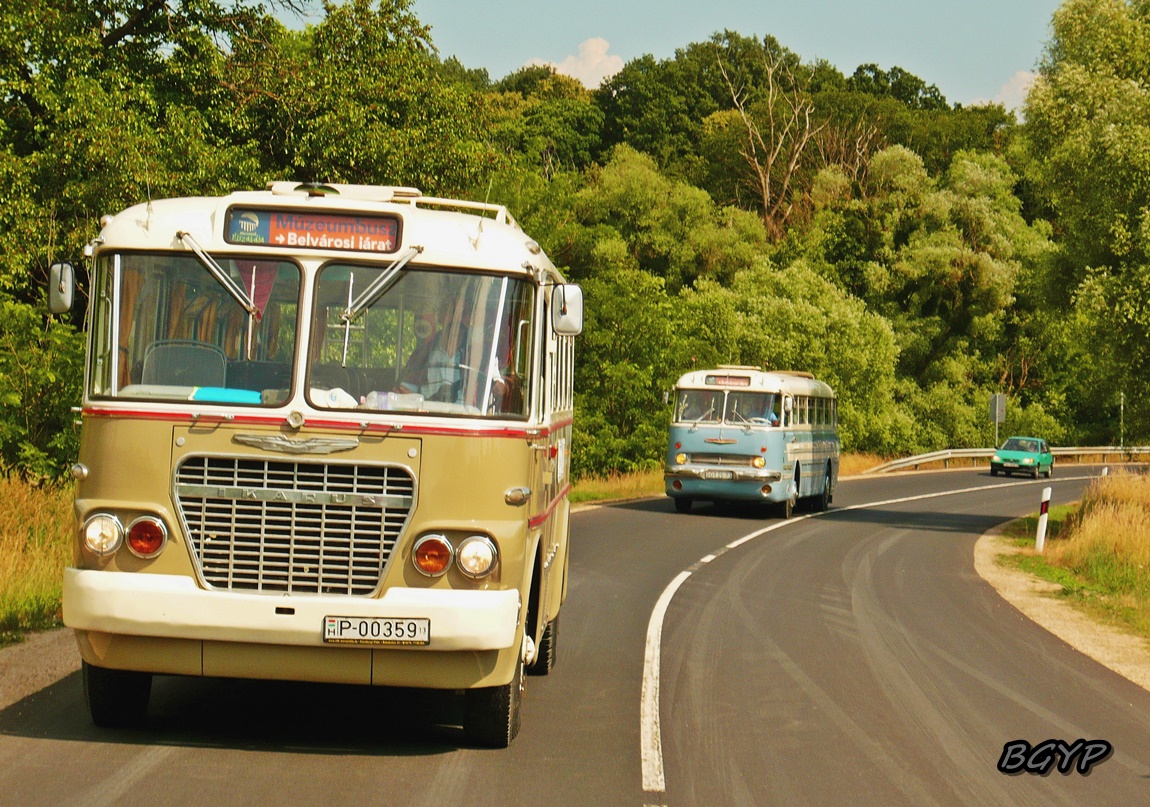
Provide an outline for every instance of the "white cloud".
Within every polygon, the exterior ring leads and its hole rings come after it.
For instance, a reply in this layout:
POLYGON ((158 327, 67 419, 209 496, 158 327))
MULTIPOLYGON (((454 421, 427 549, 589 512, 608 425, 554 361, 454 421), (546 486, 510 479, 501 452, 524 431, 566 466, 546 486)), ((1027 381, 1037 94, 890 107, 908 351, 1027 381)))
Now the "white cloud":
POLYGON ((995 103, 1000 103, 1009 110, 1021 110, 1024 101, 1037 76, 1033 71, 1017 71, 1008 81, 1002 85, 994 99, 995 103))
POLYGON ((528 61, 527 65, 551 65, 557 72, 577 79, 590 88, 598 87, 603 81, 618 72, 625 64, 620 56, 608 54, 610 43, 605 39, 596 37, 587 40, 579 45, 578 55, 569 55, 561 63, 550 62, 536 58, 528 61))

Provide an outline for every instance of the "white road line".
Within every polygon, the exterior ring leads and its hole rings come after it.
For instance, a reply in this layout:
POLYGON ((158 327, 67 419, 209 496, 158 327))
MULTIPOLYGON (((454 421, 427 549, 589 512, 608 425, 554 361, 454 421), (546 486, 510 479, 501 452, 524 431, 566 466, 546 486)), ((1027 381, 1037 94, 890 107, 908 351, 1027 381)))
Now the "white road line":
POLYGON ((860 509, 886 506, 1006 487, 1088 480, 1094 476, 1079 476, 1026 482, 1000 483, 859 504, 823 512, 807 514, 775 523, 730 542, 722 550, 706 555, 686 570, 678 574, 666 587, 657 601, 651 615, 646 636, 640 712, 641 730, 640 743, 643 789, 647 798, 654 797, 661 800, 665 793, 665 771, 662 752, 659 691, 660 675, 661 638, 665 614, 674 595, 697 568, 752 540, 782 527, 827 514, 847 512, 860 509))
POLYGON ((643 789, 647 792, 664 792, 665 785, 659 716, 659 677, 662 627, 666 610, 677 589, 690 575, 691 571, 683 571, 663 591, 652 612, 647 631, 641 701, 641 750, 643 789))

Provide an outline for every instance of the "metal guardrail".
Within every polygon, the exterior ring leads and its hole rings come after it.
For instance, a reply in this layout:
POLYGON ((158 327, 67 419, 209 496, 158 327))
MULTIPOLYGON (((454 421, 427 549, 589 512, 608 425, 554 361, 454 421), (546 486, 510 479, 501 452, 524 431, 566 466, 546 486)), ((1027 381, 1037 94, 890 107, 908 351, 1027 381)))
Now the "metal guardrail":
MULTIPOLYGON (((968 449, 949 449, 905 458, 888 462, 871 469, 866 473, 877 473, 912 468, 916 470, 922 465, 938 462, 942 462, 944 467, 949 467, 950 460, 959 459, 989 459, 998 450, 993 448, 970 448, 968 449)), ((1097 446, 1095 447, 1051 447, 1051 453, 1057 457, 1072 457, 1101 456, 1103 462, 1110 461, 1111 457, 1125 461, 1133 461, 1134 457, 1140 455, 1150 455, 1150 446, 1097 446)))

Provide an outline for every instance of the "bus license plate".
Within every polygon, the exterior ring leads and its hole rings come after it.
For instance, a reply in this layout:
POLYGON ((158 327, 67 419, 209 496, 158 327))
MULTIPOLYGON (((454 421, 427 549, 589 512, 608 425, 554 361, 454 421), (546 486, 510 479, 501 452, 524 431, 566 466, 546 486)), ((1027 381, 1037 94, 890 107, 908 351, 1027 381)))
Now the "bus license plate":
POLYGON ((343 616, 326 616, 324 622, 323 640, 327 643, 416 646, 430 644, 430 618, 347 617, 343 616))
POLYGON ((733 471, 717 470, 706 470, 703 474, 703 478, 709 480, 728 480, 733 479, 733 471))

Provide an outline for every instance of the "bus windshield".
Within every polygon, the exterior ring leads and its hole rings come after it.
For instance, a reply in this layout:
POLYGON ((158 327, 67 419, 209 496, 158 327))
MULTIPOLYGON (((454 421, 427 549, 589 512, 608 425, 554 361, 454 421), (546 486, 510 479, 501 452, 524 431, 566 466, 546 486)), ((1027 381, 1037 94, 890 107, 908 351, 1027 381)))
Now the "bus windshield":
POLYGON ((290 370, 296 347, 300 272, 295 262, 273 259, 217 259, 221 271, 254 302, 255 314, 249 313, 229 290, 192 254, 120 253, 100 258, 94 289, 94 336, 89 377, 92 396, 236 404, 277 405, 287 401, 290 385, 290 370))
POLYGON ((679 422, 771 425, 778 424, 781 408, 779 395, 772 393, 737 391, 680 389, 675 419, 679 422))
POLYGON ((527 417, 529 400, 526 391, 532 353, 534 287, 526 279, 448 271, 408 269, 361 313, 350 319, 346 314, 353 300, 384 271, 381 267, 331 263, 319 271, 307 392, 313 407, 334 409, 359 408, 468 415, 527 417))

